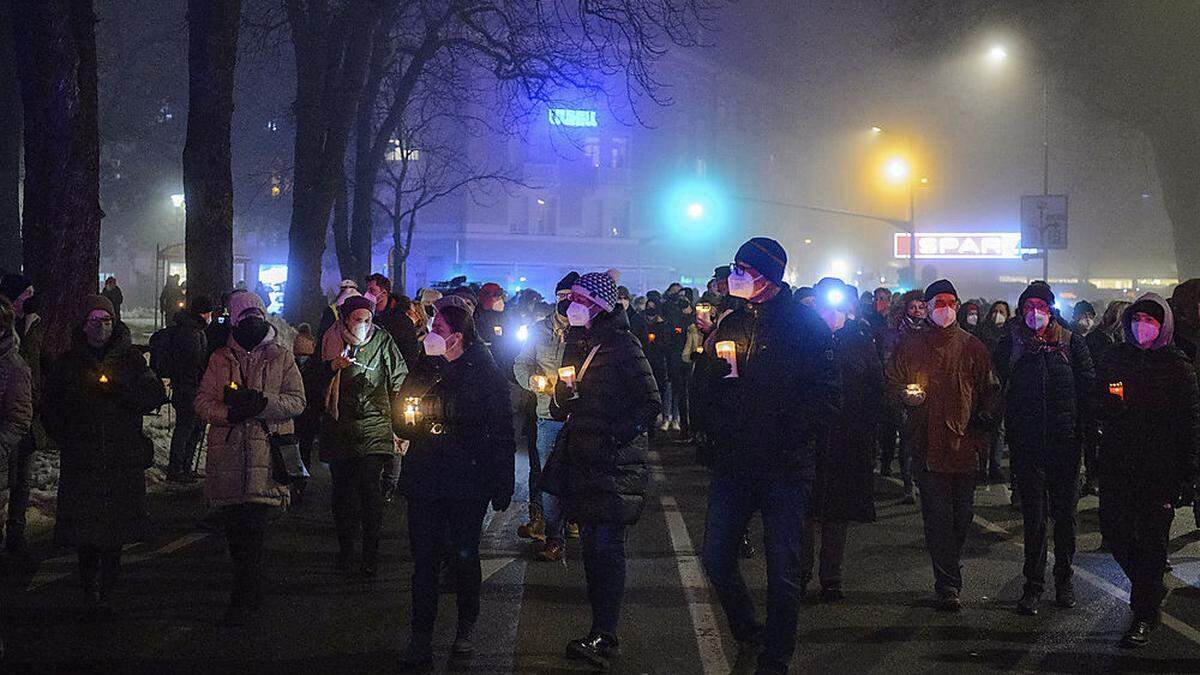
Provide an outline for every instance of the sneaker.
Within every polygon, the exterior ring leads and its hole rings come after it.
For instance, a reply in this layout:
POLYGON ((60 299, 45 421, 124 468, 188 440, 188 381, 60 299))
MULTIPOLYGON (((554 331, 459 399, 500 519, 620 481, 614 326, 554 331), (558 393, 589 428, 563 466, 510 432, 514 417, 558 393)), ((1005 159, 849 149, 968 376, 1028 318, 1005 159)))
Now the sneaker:
POLYGON ((1073 584, 1070 582, 1056 584, 1056 606, 1067 609, 1074 608, 1077 604, 1077 602, 1073 588, 1073 584))
POLYGON ((1019 615, 1028 616, 1035 616, 1039 613, 1038 604, 1040 600, 1040 594, 1029 590, 1025 590, 1016 605, 1016 611, 1019 615))
POLYGON ((670 430, 678 432, 681 431, 681 428, 679 420, 672 420, 670 426, 670 430))
POLYGON ((518 527, 517 533, 520 538, 541 541, 545 541, 545 520, 539 515, 534 515, 527 523, 518 527))
POLYGON ((670 424, 669 420, 664 419, 659 426, 659 430, 664 432, 669 430, 670 424))
POLYGON ((455 639, 451 649, 452 654, 457 655, 467 655, 473 653, 473 643, 472 636, 474 627, 474 623, 461 623, 458 627, 455 639))
POLYGON ((574 539, 579 539, 580 535, 579 527, 577 523, 568 523, 565 528, 567 538, 574 539))
POLYGON ((541 550, 537 552, 536 557, 537 561, 550 562, 559 562, 563 560, 565 553, 565 546, 563 542, 558 540, 547 540, 541 550))

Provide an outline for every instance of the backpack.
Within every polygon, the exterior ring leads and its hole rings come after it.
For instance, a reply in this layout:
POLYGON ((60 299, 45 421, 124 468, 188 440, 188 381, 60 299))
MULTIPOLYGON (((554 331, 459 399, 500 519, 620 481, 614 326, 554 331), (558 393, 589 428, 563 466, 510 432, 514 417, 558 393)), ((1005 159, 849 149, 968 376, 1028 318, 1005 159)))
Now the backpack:
POLYGON ((176 323, 158 330, 151 335, 149 341, 149 350, 150 354, 149 365, 160 379, 172 379, 172 365, 174 360, 172 352, 172 346, 179 327, 176 323))

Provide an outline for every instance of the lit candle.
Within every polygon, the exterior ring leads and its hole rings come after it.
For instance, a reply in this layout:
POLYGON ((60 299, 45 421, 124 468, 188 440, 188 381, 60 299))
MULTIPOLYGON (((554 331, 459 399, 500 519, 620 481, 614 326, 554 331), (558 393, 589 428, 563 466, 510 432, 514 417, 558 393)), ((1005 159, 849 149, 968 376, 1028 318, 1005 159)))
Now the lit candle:
POLYGON ((503 334, 503 330, 502 326, 498 325, 497 325, 495 326, 494 327, 494 332, 496 336, 502 336, 503 334))
POLYGON ((654 342, 656 339, 656 334, 652 332, 651 332, 649 333, 648 334, 648 342, 654 342))
POLYGON ((238 390, 239 388, 238 384, 234 381, 229 382, 229 388, 232 390, 238 390))
POLYGON ((906 385, 905 390, 905 400, 908 405, 913 406, 919 406, 925 401, 925 389, 919 384, 914 383, 906 385))
POLYGON ((738 377, 737 361, 736 356, 736 343, 730 340, 716 342, 715 346, 718 357, 724 359, 730 364, 731 372, 725 378, 734 378, 738 377))
POLYGON ((415 425, 419 416, 419 408, 421 400, 419 397, 406 397, 404 410, 403 412, 405 424, 410 425, 415 425))
POLYGON ((1115 382, 1108 385, 1110 394, 1115 396, 1123 400, 1124 398, 1124 387, 1123 382, 1115 382))
POLYGON ((545 393, 548 387, 548 379, 542 375, 534 375, 533 378, 534 391, 538 393, 545 393))
POLYGON ((558 369, 559 378, 569 387, 574 387, 575 383, 576 373, 574 366, 566 366, 558 369))
POLYGON ((696 314, 700 317, 707 319, 711 313, 713 308, 711 304, 705 303, 698 303, 695 308, 696 314))
POLYGON ((99 383, 105 384, 109 382, 109 379, 106 374, 101 374, 98 379, 99 383))

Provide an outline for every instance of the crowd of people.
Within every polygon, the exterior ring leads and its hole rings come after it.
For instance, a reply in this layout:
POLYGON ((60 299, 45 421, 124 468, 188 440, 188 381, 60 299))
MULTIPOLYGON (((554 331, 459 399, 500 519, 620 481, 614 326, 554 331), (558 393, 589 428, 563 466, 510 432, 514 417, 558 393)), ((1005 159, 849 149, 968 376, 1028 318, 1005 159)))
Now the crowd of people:
POLYGON ((794 290, 783 279, 788 256, 777 241, 755 236, 699 291, 677 284, 635 298, 614 271, 567 274, 547 298, 528 288, 509 298, 497 283, 423 289, 412 298, 397 294, 383 274, 343 282, 316 327, 299 325, 293 344, 284 344, 261 294, 240 288, 219 299, 163 292, 171 324, 151 338, 147 361, 120 318, 116 283, 83 300, 68 351, 47 356, 33 284, 16 273, 0 279, 0 451, 8 462, 10 494, 5 544, 11 555, 27 555, 24 532, 30 455, 53 444, 62 457, 55 542, 77 549, 85 606, 111 612, 123 545, 143 537, 148 520, 144 471, 154 463, 154 447, 142 432, 142 417, 169 400, 177 414, 166 478, 177 485, 203 481, 204 495, 226 535, 233 570, 226 624, 243 626, 263 610, 264 541, 272 508, 303 508, 307 481, 289 457, 329 464, 338 552, 331 564, 342 575, 376 576, 386 504, 405 498, 412 571, 412 614, 402 666, 415 671, 431 667, 439 585, 451 584, 457 595, 455 654, 469 654, 480 611, 480 537, 486 514, 525 501, 529 513, 513 536, 531 540, 535 560, 562 561, 568 538, 578 536, 592 614, 591 630, 566 646, 566 655, 603 667, 618 655, 627 532, 642 512, 649 474, 643 437, 692 447, 711 473, 701 561, 737 642, 757 654, 759 673, 785 673, 795 648, 799 605, 814 578, 826 603, 844 598, 842 564, 850 523, 875 521, 874 474, 890 477, 896 460, 905 503, 919 503, 938 609, 961 611, 961 555, 970 531, 976 484, 1009 481, 1024 521, 1025 583, 1016 612, 1037 615, 1046 586, 1048 523, 1053 521, 1055 606, 1076 606, 1072 577, 1078 499, 1098 490, 1103 541, 1131 581, 1132 618, 1123 646, 1145 645, 1159 621, 1173 509, 1194 503, 1200 423, 1200 278, 1178 285, 1170 302, 1154 294, 1110 303, 1101 316, 1085 301, 1064 317, 1048 284, 1032 282, 1015 304, 961 298, 951 280, 939 280, 922 291, 862 293, 834 277, 794 290), (753 516, 761 516, 768 603, 763 621, 741 574, 739 559, 759 553, 747 533, 753 516), (203 476, 194 466, 206 429, 203 476))

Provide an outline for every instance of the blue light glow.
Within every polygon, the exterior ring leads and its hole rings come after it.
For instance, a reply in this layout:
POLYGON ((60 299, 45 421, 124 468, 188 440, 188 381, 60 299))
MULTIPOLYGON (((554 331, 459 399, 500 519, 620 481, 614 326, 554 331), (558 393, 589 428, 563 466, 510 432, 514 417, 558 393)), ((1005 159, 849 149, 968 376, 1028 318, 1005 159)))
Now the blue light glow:
POLYGON ((552 126, 575 127, 598 127, 596 110, 580 110, 570 109, 552 108, 548 110, 548 121, 552 126))
POLYGON ((730 207, 721 187, 712 181, 690 177, 667 187, 662 204, 662 216, 665 224, 676 234, 691 240, 715 236, 725 229, 730 216, 729 211, 730 207))
POLYGON ((841 290, 833 289, 827 295, 827 299, 830 305, 836 306, 841 304, 845 298, 841 290))

